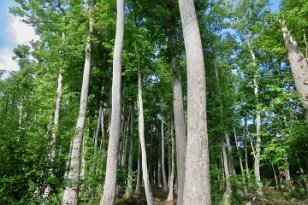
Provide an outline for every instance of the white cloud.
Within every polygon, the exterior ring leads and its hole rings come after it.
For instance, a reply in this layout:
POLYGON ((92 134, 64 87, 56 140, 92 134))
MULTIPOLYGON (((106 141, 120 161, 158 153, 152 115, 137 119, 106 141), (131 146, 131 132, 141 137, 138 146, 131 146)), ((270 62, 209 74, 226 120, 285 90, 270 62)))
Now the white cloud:
POLYGON ((0 50, 0 70, 4 70, 15 71, 19 69, 18 66, 18 65, 14 60, 13 62, 12 57, 14 54, 11 48, 5 48, 0 50))
POLYGON ((9 47, 0 48, 0 70, 6 70, 10 71, 15 70, 15 71, 19 69, 18 64, 14 61, 12 60, 12 56, 14 56, 13 49, 19 44, 23 44, 28 42, 32 40, 38 40, 39 38, 35 33, 33 28, 27 25, 26 23, 22 22, 22 18, 20 17, 12 17, 8 19, 9 21, 9 26, 5 29, 7 34, 8 42, 10 42, 11 46, 9 47))
POLYGON ((16 17, 12 18, 9 30, 12 35, 15 39, 13 40, 19 44, 20 44, 33 40, 38 40, 39 38, 35 33, 34 29, 25 23, 23 22, 21 17, 16 17))

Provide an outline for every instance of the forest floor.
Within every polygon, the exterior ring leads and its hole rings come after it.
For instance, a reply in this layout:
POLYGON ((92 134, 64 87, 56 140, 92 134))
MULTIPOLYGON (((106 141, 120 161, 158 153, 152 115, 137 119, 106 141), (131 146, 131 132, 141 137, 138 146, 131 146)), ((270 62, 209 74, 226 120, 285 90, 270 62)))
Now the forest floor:
MULTIPOLYGON (((176 201, 171 202, 167 202, 167 197, 168 193, 164 193, 162 189, 156 189, 152 191, 154 192, 153 193, 154 205, 175 205, 176 203, 176 201)), ((126 199, 120 198, 118 199, 116 205, 147 205, 145 195, 143 194, 141 194, 137 197, 133 197, 129 199, 125 200, 126 199)))
MULTIPOLYGON (((261 201, 255 200, 257 201, 252 201, 247 200, 242 204, 249 205, 308 205, 308 198, 306 199, 302 199, 302 200, 290 197, 286 197, 281 191, 273 190, 275 189, 265 190, 265 199, 261 201)), ((167 193, 164 193, 161 189, 157 189, 153 191, 154 205, 175 205, 177 201, 172 202, 168 202, 166 201, 167 197, 167 193)), ((123 198, 119 198, 116 205, 147 205, 145 196, 143 193, 142 195, 125 200, 123 198)), ((221 203, 220 202, 216 203, 212 203, 215 205, 220 205, 221 203)), ((174 198, 176 199, 176 195, 174 198)))
MULTIPOLYGON (((244 200, 243 198, 242 204, 249 205, 308 205, 308 197, 305 199, 298 199, 291 197, 287 197, 283 192, 273 189, 267 189, 265 192, 265 199, 261 200, 244 200)), ((117 200, 116 205, 147 205, 146 200, 144 193, 143 193, 138 196, 139 197, 135 196, 129 199, 125 199, 121 197, 117 198, 117 200)), ((167 193, 164 193, 162 189, 155 189, 153 191, 154 205, 176 205, 176 195, 175 197, 174 195, 175 201, 171 202, 166 201, 167 197, 167 193)), ((84 203, 87 205, 98 205, 99 203, 99 199, 91 203, 84 203)), ((220 202, 214 202, 211 204, 215 205, 219 205, 222 203, 220 202)))

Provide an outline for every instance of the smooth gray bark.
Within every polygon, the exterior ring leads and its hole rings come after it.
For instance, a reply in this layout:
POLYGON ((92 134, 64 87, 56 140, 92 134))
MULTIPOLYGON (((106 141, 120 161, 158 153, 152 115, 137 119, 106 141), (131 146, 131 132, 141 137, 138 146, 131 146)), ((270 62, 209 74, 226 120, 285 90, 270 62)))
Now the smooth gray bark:
MULTIPOLYGON (((257 188, 257 195, 261 197, 265 196, 264 195, 262 190, 263 186, 260 175, 260 165, 261 145, 261 117, 258 99, 259 99, 259 89, 257 73, 256 68, 257 63, 256 62, 257 60, 254 52, 251 47, 250 43, 247 41, 248 48, 252 58, 255 70, 255 73, 253 78, 254 94, 257 101, 256 114, 255 124, 256 126, 256 141, 254 159, 254 172, 257 188)), ((253 146, 252 144, 252 148, 253 150, 253 146)))
POLYGON ((183 204, 186 205, 196 204, 201 205, 211 205, 210 180, 208 138, 207 126, 206 107, 206 101, 205 72, 203 52, 195 8, 193 0, 179 0, 179 4, 184 38, 187 62, 187 101, 188 107, 187 112, 188 116, 187 131, 187 142, 185 172, 185 178, 183 198, 183 204))
POLYGON ((229 204, 229 199, 232 192, 230 180, 230 176, 228 162, 227 154, 226 152, 225 145, 222 140, 221 147, 223 160, 224 174, 225 174, 226 186, 225 191, 223 197, 223 204, 229 204))
POLYGON ((141 148, 141 152, 142 160, 141 159, 142 165, 142 173, 144 185, 145 192, 147 203, 149 205, 153 205, 153 198, 148 173, 147 164, 146 147, 144 135, 144 117, 143 108, 142 89, 142 81, 141 72, 139 68, 138 71, 138 121, 139 139, 141 148))
POLYGON ((303 106, 305 110, 305 120, 308 121, 308 60, 303 54, 300 50, 297 45, 297 43, 293 36, 291 34, 286 25, 285 20, 281 20, 280 22, 281 24, 285 45, 288 51, 288 57, 290 64, 292 73, 296 88, 300 95, 302 100, 303 100, 303 106))
POLYGON ((136 184, 135 193, 134 191, 135 195, 139 195, 140 194, 141 180, 141 161, 140 163, 141 159, 140 158, 141 152, 140 143, 138 146, 138 161, 137 176, 136 184))
POLYGON ((161 159, 162 171, 163 187, 163 191, 166 192, 168 191, 167 178, 166 179, 165 163, 165 145, 164 128, 164 117, 162 117, 161 122, 161 159))
POLYGON ((133 166, 134 148, 134 112, 135 108, 134 107, 134 103, 131 104, 130 119, 130 146, 128 164, 128 179, 127 186, 125 194, 125 198, 129 198, 133 193, 133 180, 132 176, 133 170, 133 166))
POLYGON ((171 66, 173 78, 173 111, 174 115, 175 133, 176 142, 177 172, 177 183, 178 187, 177 192, 177 205, 182 205, 183 203, 184 178, 185 176, 185 164, 186 146, 187 142, 186 135, 186 126, 184 118, 184 112, 182 88, 182 83, 181 78, 180 69, 177 63, 176 55, 176 51, 174 47, 176 43, 175 33, 170 35, 171 66))
POLYGON ((162 170, 161 165, 161 161, 159 157, 158 161, 158 165, 156 166, 158 166, 157 171, 157 185, 160 189, 162 186, 162 173, 161 175, 162 170))
POLYGON ((167 200, 168 202, 172 202, 173 201, 174 191, 173 192, 174 188, 174 179, 175 165, 175 161, 174 156, 175 152, 174 145, 175 147, 174 143, 173 124, 171 121, 170 137, 171 139, 171 170, 169 182, 169 190, 167 200))
POLYGON ((64 194, 62 202, 63 205, 77 205, 78 201, 78 188, 80 169, 80 155, 82 146, 82 142, 86 116, 87 102, 89 86, 90 75, 91 57, 91 36, 93 32, 93 21, 92 12, 93 8, 91 5, 89 8, 90 12, 89 17, 89 25, 87 38, 85 52, 85 59, 83 77, 81 92, 79 112, 77 122, 76 128, 75 135, 72 142, 72 149, 70 159, 70 166, 68 174, 68 184, 65 188, 64 194))
POLYGON ((117 8, 116 31, 113 60, 113 69, 112 92, 112 107, 111 116, 110 133, 108 149, 106 171, 104 189, 103 195, 100 202, 100 205, 113 205, 115 202, 116 187, 117 171, 117 159, 119 140, 120 135, 121 117, 121 73, 122 67, 121 63, 123 42, 124 34, 124 0, 117 0, 117 8))

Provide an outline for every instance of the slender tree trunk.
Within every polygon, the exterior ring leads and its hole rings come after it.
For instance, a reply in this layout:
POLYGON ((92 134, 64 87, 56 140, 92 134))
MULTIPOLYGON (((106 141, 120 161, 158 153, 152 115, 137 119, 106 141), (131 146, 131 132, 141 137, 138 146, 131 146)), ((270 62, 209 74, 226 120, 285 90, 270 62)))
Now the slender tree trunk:
POLYGON ((125 196, 125 198, 130 198, 133 193, 133 177, 132 179, 133 173, 133 166, 134 148, 134 103, 131 103, 130 120, 130 146, 128 164, 128 179, 126 191, 125 196))
POLYGON ((138 146, 138 161, 137 176, 136 184, 135 193, 134 191, 135 195, 139 195, 140 194, 141 180, 141 161, 140 163, 141 159, 140 158, 141 152, 140 143, 138 146))
POLYGON ((165 143, 164 130, 164 117, 162 117, 161 124, 161 157, 162 171, 163 187, 163 191, 166 192, 168 191, 168 187, 167 183, 165 167, 165 145, 164 141, 165 143))
POLYGON ((72 142, 72 150, 70 160, 70 167, 68 175, 68 184, 65 188, 62 204, 65 205, 77 205, 78 201, 78 186, 80 170, 80 154, 82 146, 82 141, 85 124, 86 116, 87 103, 89 84, 90 73, 91 57, 91 36, 93 32, 93 20, 92 13, 93 7, 89 6, 90 13, 89 18, 89 26, 87 39, 86 43, 85 54, 85 59, 83 77, 81 92, 80 103, 78 118, 76 128, 75 135, 72 142))
MULTIPOLYGON (((55 158, 56 146, 56 142, 58 129, 59 123, 60 110, 62 98, 63 82, 63 77, 61 67, 58 74, 57 82, 56 101, 54 113, 54 119, 52 131, 52 138, 50 144, 51 149, 50 152, 49 158, 50 162, 50 167, 47 174, 52 175, 53 173, 53 167, 55 158)), ((45 188, 43 196, 43 204, 48 203, 49 197, 51 191, 51 187, 49 182, 45 188)), ((61 65, 60 65, 62 68, 64 61, 63 56, 61 56, 61 65)), ((63 32, 62 34, 62 43, 63 43, 65 39, 65 35, 63 32)))
MULTIPOLYGON (((261 118, 259 100, 259 88, 257 76, 257 71, 256 66, 257 66, 255 54, 251 47, 251 46, 248 40, 247 39, 247 44, 252 58, 255 70, 254 71, 254 76, 253 80, 254 92, 257 103, 256 112, 256 118, 255 122, 256 128, 256 142, 254 158, 254 172, 257 188, 257 195, 261 197, 265 196, 264 195, 262 189, 263 189, 263 185, 261 181, 260 172, 260 165, 261 145, 261 118)), ((253 149, 253 144, 252 147, 253 149)))
POLYGON ((169 47, 171 58, 171 63, 170 61, 172 71, 173 79, 173 99, 174 121, 175 127, 176 149, 176 153, 177 161, 176 159, 177 167, 177 188, 178 186, 177 193, 177 205, 183 205, 183 192, 184 188, 185 166, 186 144, 187 144, 186 133, 186 126, 184 118, 183 98, 182 89, 182 83, 181 78, 180 69, 178 65, 176 56, 177 54, 176 43, 176 37, 174 32, 170 32, 170 38, 169 47))
POLYGON ((157 185, 160 189, 162 186, 162 177, 161 170, 162 172, 161 163, 161 159, 160 158, 158 159, 157 168, 158 166, 157 171, 157 185))
POLYGON ((174 144, 173 123, 171 120, 170 139, 171 137, 171 170, 169 182, 169 191, 167 199, 168 202, 172 202, 173 200, 173 199, 174 191, 173 193, 174 187, 174 178, 175 166, 174 155, 175 153, 174 144))
POLYGON ((104 188, 104 192, 99 205, 113 205, 115 202, 116 185, 117 173, 117 159, 119 140, 120 135, 121 117, 121 66, 122 50, 124 34, 124 0, 117 0, 117 10, 116 29, 115 44, 114 48, 113 65, 113 70, 112 93, 112 109, 111 118, 110 133, 108 149, 106 171, 104 188))
MULTIPOLYGON (((228 204, 229 199, 232 192, 230 180, 229 164, 231 171, 233 167, 231 159, 228 160, 228 157, 225 148, 224 139, 222 139, 221 146, 222 151, 223 163, 224 172, 226 180, 226 184, 225 191, 223 197, 223 202, 224 204, 228 204)), ((220 107, 220 123, 224 130, 225 139, 227 143, 227 148, 230 155, 231 157, 231 153, 229 136, 226 132, 225 128, 224 115, 224 110, 221 92, 220 87, 220 83, 218 71, 217 60, 217 55, 214 49, 214 53, 215 57, 214 60, 215 74, 217 89, 219 99, 220 107)))
POLYGON ((305 120, 308 121, 308 60, 303 54, 300 50, 297 45, 297 43, 293 36, 291 34, 287 27, 284 19, 280 21, 284 39, 285 45, 288 51, 288 57, 290 64, 291 70, 297 91, 298 91, 303 101, 303 105, 305 110, 305 120))
POLYGON ((179 0, 179 4, 184 38, 187 61, 187 98, 188 110, 187 141, 185 173, 184 193, 183 195, 184 205, 198 204, 199 205, 211 205, 210 180, 208 138, 207 126, 206 107, 206 101, 205 72, 203 52, 198 24, 193 0, 179 0))
POLYGON ((273 163, 271 163, 271 164, 273 171, 275 182, 275 187, 278 191, 279 185, 278 184, 278 180, 275 168, 273 163))
POLYGON ((242 181, 244 186, 243 189, 244 187, 244 195, 247 195, 248 194, 247 190, 246 181, 245 172, 243 167, 242 156, 240 152, 239 153, 239 148, 238 144, 237 135, 235 127, 233 127, 235 141, 237 153, 239 158, 239 163, 242 177, 242 181))
POLYGON ((105 148, 105 116, 104 118, 105 114, 104 109, 102 109, 101 120, 100 118, 101 127, 100 125, 101 129, 101 137, 100 148, 101 150, 105 148))
MULTIPOLYGON (((129 137, 128 138, 129 132, 129 119, 127 119, 126 127, 125 125, 124 128, 126 131, 124 133, 123 145, 122 149, 121 162, 121 166, 126 166, 127 162, 127 149, 129 137)), ((129 113, 129 117, 130 119, 130 115, 129 113)))
POLYGON ((230 195, 232 192, 230 180, 230 176, 229 171, 228 161, 227 154, 225 149, 225 145, 222 140, 221 146, 223 159, 224 175, 225 173, 226 186, 225 191, 223 197, 223 204, 229 204, 229 201, 230 195))
POLYGON ((141 72, 138 68, 138 116, 139 138, 141 147, 142 165, 142 172, 144 185, 147 203, 149 205, 153 205, 153 198, 150 183, 148 174, 147 163, 146 148, 144 134, 144 118, 143 109, 142 90, 142 83, 141 72))

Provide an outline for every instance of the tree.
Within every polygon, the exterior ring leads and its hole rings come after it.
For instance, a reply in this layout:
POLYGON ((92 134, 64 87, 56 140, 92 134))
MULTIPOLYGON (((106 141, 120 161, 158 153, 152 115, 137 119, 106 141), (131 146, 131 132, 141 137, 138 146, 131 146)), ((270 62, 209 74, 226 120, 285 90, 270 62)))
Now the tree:
POLYGON ((187 101, 188 105, 187 114, 187 146, 186 153, 185 176, 184 192, 183 196, 184 200, 184 205, 192 204, 209 205, 211 204, 210 184, 209 161, 208 139, 207 130, 206 105, 205 73, 203 52, 200 35, 194 4, 193 0, 179 0, 179 4, 184 38, 187 62, 187 101))
POLYGON ((70 159, 68 177, 68 184, 65 188, 64 194, 62 202, 64 204, 74 205, 78 203, 78 189, 80 169, 80 155, 82 146, 83 136, 86 118, 87 102, 88 95, 89 89, 90 71, 91 63, 91 36, 93 32, 93 5, 88 5, 89 13, 89 24, 88 33, 85 50, 85 58, 83 78, 82 86, 81 91, 80 104, 75 134, 75 135, 72 141, 72 149, 70 155, 70 159))
POLYGON ((114 204, 115 200, 116 187, 117 171, 117 159, 119 139, 120 135, 121 115, 121 60, 123 43, 124 33, 124 0, 117 0, 117 10, 116 33, 113 60, 112 100, 111 121, 107 160, 106 173, 105 179, 104 190, 103 195, 100 202, 100 205, 110 205, 114 204))

